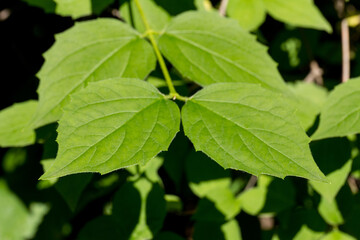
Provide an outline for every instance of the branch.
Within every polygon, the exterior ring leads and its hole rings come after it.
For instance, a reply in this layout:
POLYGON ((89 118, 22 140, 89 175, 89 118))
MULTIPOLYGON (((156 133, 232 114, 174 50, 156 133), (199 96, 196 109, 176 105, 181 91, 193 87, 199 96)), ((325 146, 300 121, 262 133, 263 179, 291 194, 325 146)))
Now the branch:
POLYGON ((341 25, 341 29, 342 49, 342 81, 343 83, 348 81, 350 77, 350 46, 349 31, 349 27, 347 19, 346 18, 342 20, 341 25))
POLYGON ((219 13, 221 16, 225 16, 226 15, 226 11, 228 4, 229 0, 221 0, 220 6, 219 9, 219 13))
POLYGON ((319 67, 318 63, 314 60, 312 60, 310 64, 310 70, 309 74, 305 77, 304 81, 309 83, 314 82, 320 85, 323 85, 323 69, 319 67))

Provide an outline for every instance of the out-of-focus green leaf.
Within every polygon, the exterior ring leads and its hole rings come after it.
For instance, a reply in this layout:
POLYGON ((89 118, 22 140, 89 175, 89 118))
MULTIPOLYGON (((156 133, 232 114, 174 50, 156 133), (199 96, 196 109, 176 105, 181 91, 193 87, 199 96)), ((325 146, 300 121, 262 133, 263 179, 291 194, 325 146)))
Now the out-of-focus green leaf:
POLYGON ((15 104, 7 108, 0 111, 0 147, 20 147, 30 145, 35 142, 35 134, 34 130, 29 123, 33 117, 36 111, 38 105, 37 101, 30 100, 25 102, 15 104))
POLYGON ((85 16, 91 15, 92 13, 99 14, 109 5, 113 2, 115 1, 113 0, 54 0, 56 3, 56 13, 63 16, 70 16, 73 18, 77 18, 85 16))
POLYGON ((322 108, 326 101, 327 95, 327 90, 324 88, 313 83, 307 83, 303 81, 299 81, 293 84, 288 84, 289 87, 293 92, 297 99, 296 103, 298 111, 296 113, 299 120, 302 126, 305 130, 309 129, 313 124, 317 116, 320 112, 322 108))
POLYGON ((308 181, 311 185, 318 193, 329 201, 335 198, 340 189, 346 182, 346 180, 350 172, 352 164, 351 155, 351 149, 349 141, 345 138, 334 138, 320 141, 312 142, 310 146, 315 160, 330 182, 331 183, 323 183, 312 181, 308 181))
MULTIPOLYGON (((158 32, 162 31, 171 19, 170 15, 164 9, 157 5, 156 0, 138 0, 141 6, 144 13, 146 19, 151 29, 158 32)), ((135 27, 139 32, 144 33, 146 30, 142 19, 137 6, 135 3, 135 0, 131 0, 125 2, 121 5, 120 10, 121 15, 127 22, 135 27)))
POLYGON ((70 101, 70 95, 85 87, 88 83, 116 77, 126 77, 144 79, 155 67, 156 59, 150 44, 128 25, 117 20, 113 19, 97 19, 89 21, 77 23, 71 28, 63 33, 56 35, 56 40, 54 45, 44 54, 45 62, 38 74, 40 80, 40 84, 38 89, 39 97, 39 102, 37 112, 33 122, 34 126, 39 127, 58 120, 62 114, 62 110, 70 101))
POLYGON ((348 135, 360 133, 360 109, 356 103, 360 102, 360 78, 355 78, 357 79, 352 79, 345 83, 338 85, 330 94, 321 112, 320 118, 320 122, 319 127, 312 137, 312 139, 317 140, 326 138, 347 136, 348 135))
POLYGON ((126 240, 123 233, 121 232, 117 222, 116 221, 113 216, 101 216, 89 222, 83 227, 83 228, 80 232, 77 238, 77 240, 100 240, 98 239, 105 240, 126 240))
POLYGON ((204 154, 200 152, 192 152, 186 160, 186 173, 190 188, 197 196, 202 197, 206 196, 207 194, 215 189, 222 188, 228 189, 231 183, 230 175, 229 171, 225 170, 215 162, 213 161, 204 154))
POLYGON ((236 220, 231 220, 231 221, 223 223, 219 222, 213 222, 199 221, 195 222, 193 239, 196 240, 201 240, 205 239, 214 240, 240 240, 242 239, 241 235, 240 228, 236 220))
POLYGON ((334 198, 333 200, 330 200, 330 201, 325 198, 321 198, 318 208, 320 214, 324 219, 327 223, 333 226, 337 226, 343 224, 344 222, 344 220, 338 208, 337 203, 334 198))
POLYGON ((99 172, 103 174, 122 168, 137 164, 144 165, 160 152, 166 150, 179 130, 180 120, 179 109, 175 103, 165 99, 163 95, 149 83, 134 79, 111 79, 91 84, 85 89, 75 94, 59 124, 58 135, 59 150, 56 160, 49 170, 40 178, 45 179, 64 176, 75 173, 88 172, 99 172))
POLYGON ((239 22, 240 26, 247 30, 255 30, 265 21, 266 15, 266 11, 265 6, 263 0, 230 0, 228 4, 227 11, 229 17, 235 19, 239 22))
POLYGON ((324 30, 330 33, 332 32, 332 27, 323 16, 316 6, 313 2, 313 0, 263 0, 267 10, 272 17, 280 21, 293 25, 301 27, 318 29, 319 30, 324 30))
POLYGON ((352 237, 352 236, 338 230, 333 230, 322 238, 320 239, 323 240, 356 240, 356 238, 352 237))
POLYGON ((135 240, 140 239, 152 239, 161 228, 166 214, 166 209, 163 191, 157 183, 153 184, 144 178, 141 178, 135 182, 129 182, 122 186, 115 196, 113 204, 113 215, 118 223, 118 229, 122 232, 125 239, 131 239, 135 240))
POLYGON ((156 236, 154 240, 183 240, 185 239, 176 234, 172 232, 162 232, 156 236))
POLYGON ((12 172, 18 167, 24 164, 26 160, 27 154, 26 150, 23 148, 12 148, 8 150, 4 156, 2 162, 2 166, 5 171, 9 173, 12 172))
POLYGON ((159 168, 162 166, 164 160, 160 157, 156 157, 154 158, 143 166, 131 166, 125 169, 135 175, 139 173, 140 174, 144 173, 148 179, 152 181, 153 182, 158 182, 162 185, 162 181, 158 173, 159 168))
POLYGON ((302 177, 319 181, 326 181, 325 177, 318 168, 312 157, 308 144, 309 139, 297 120, 293 109, 288 105, 283 97, 257 84, 241 83, 218 83, 206 87, 194 95, 185 105, 182 110, 182 118, 185 134, 193 143, 196 151, 202 151, 225 168, 230 168, 245 171, 254 175, 265 174, 276 176, 282 178, 289 175, 302 177))

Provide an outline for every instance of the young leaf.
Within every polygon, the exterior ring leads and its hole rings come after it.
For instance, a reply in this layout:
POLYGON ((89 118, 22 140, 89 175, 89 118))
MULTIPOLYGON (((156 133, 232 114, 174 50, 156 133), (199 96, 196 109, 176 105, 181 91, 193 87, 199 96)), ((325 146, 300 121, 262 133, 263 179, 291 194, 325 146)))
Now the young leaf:
POLYGON ((145 164, 160 152, 166 150, 177 132, 179 131, 180 119, 179 109, 175 103, 165 99, 163 95, 150 84, 136 79, 111 79, 91 84, 85 89, 74 95, 72 101, 65 110, 64 115, 59 123, 58 135, 59 150, 56 160, 40 179, 46 179, 84 172, 99 172, 103 174, 125 167, 137 164, 145 164))
POLYGON ((316 29, 320 30, 324 30, 330 33, 332 32, 332 27, 322 15, 321 13, 315 5, 312 0, 263 0, 267 10, 271 16, 277 20, 285 22, 296 26, 316 29))
POLYGON ((39 104, 36 117, 32 123, 37 127, 56 121, 61 117, 62 113, 61 109, 70 101, 69 95, 83 88, 90 82, 116 77, 145 78, 155 67, 156 59, 150 44, 129 26, 117 20, 111 19, 99 19, 77 24, 69 30, 56 36, 56 41, 53 47, 44 55, 45 59, 45 63, 39 73, 40 83, 38 91, 39 95, 39 104))
POLYGON ((319 127, 311 138, 315 140, 334 137, 340 137, 360 133, 360 109, 358 105, 360 98, 360 78, 356 78, 340 85, 335 88, 330 94, 327 101, 322 110, 320 116, 320 122, 319 127))
POLYGON ((0 147, 18 147, 30 145, 35 142, 35 133, 33 128, 29 124, 35 113, 38 104, 37 101, 30 100, 25 102, 15 104, 5 109, 0 112, 0 147))
POLYGON ((357 239, 350 235, 340 231, 336 229, 335 229, 330 232, 331 233, 326 234, 323 238, 320 239, 324 240, 355 240, 357 239))
MULTIPOLYGON (((151 0, 138 0, 144 12, 146 18, 151 29, 155 31, 162 31, 171 19, 170 15, 163 9, 157 5, 157 1, 151 0)), ((121 15, 128 23, 133 25, 138 31, 144 33, 146 29, 142 20, 137 6, 136 5, 134 0, 129 0, 131 1, 126 2, 120 7, 120 11, 121 15)))
POLYGON ((326 198, 321 198, 318 208, 319 213, 327 223, 333 226, 337 226, 343 224, 344 222, 344 220, 340 211, 339 210, 338 205, 335 199, 330 200, 324 199, 326 198))
POLYGON ((283 97, 256 84, 236 83, 220 83, 208 86, 193 96, 183 107, 182 116, 185 133, 193 143, 196 149, 202 151, 225 168, 242 170, 255 175, 266 174, 283 178, 288 175, 297 176, 320 181, 327 181, 314 162, 308 145, 309 139, 297 121, 293 111, 286 103, 283 97))
POLYGON ((262 0, 230 0, 227 9, 228 16, 234 19, 238 20, 240 26, 247 30, 254 30, 258 28, 265 20, 266 16, 266 11, 265 6, 262 0))
POLYGON ((276 64, 268 55, 265 47, 255 41, 255 37, 245 31, 233 20, 226 19, 221 17, 216 13, 200 12, 187 12, 173 19, 159 39, 159 45, 160 49, 165 56, 181 74, 201 85, 207 85, 218 82, 241 82, 260 83, 265 87, 272 89, 277 89, 284 90, 286 87, 276 68, 276 64))

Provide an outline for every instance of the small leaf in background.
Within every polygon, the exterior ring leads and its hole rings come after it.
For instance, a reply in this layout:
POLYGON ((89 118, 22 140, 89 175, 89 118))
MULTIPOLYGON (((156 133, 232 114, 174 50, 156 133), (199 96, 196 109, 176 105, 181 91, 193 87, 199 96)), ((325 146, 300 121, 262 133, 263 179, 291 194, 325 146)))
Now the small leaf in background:
POLYGON ((200 197, 204 197, 205 196, 214 189, 224 188, 229 189, 231 183, 230 174, 229 170, 225 170, 219 165, 204 154, 200 152, 191 152, 187 158, 185 163, 185 167, 187 179, 190 187, 194 194, 200 197))
POLYGON ((327 95, 327 90, 323 87, 317 85, 313 83, 307 83, 303 81, 299 81, 297 82, 288 84, 289 88, 293 92, 297 99, 295 100, 297 108, 296 114, 303 128, 307 130, 313 125, 317 116, 320 112, 322 108, 326 101, 327 95))
POLYGON ((27 154, 26 150, 23 148, 10 148, 5 154, 2 160, 2 166, 5 172, 9 173, 14 172, 15 169, 20 166, 24 164, 26 160, 27 154))
POLYGON ((335 229, 329 233, 324 236, 321 240, 356 240, 356 238, 355 238, 350 235, 335 229))
POLYGON ((265 6, 263 0, 230 0, 228 4, 227 11, 228 16, 238 21, 240 26, 246 30, 250 31, 255 30, 265 21, 266 15, 266 11, 265 6))
POLYGON ((356 103, 360 102, 360 78, 355 78, 357 79, 352 79, 345 83, 338 85, 330 94, 321 112, 320 118, 320 122, 319 126, 317 130, 311 138, 315 140, 334 137, 340 137, 360 133, 360 109, 356 103))
POLYGON ((122 186, 115 196, 113 204, 113 216, 118 223, 118 227, 123 234, 124 239, 152 239, 159 231, 162 227, 166 212, 166 203, 164 197, 164 192, 158 184, 149 182, 146 178, 141 178, 135 182, 129 182, 122 186))
POLYGON ((312 179, 318 181, 327 181, 314 162, 308 145, 309 139, 302 128, 298 123, 293 109, 287 104, 282 96, 255 84, 237 83, 218 83, 207 87, 195 94, 185 105, 182 110, 182 118, 185 133, 193 143, 197 151, 202 151, 225 168, 230 168, 245 171, 254 175, 265 174, 276 176, 282 178, 289 175, 312 179))
POLYGON ((335 199, 330 200, 330 201, 325 198, 321 198, 318 208, 319 213, 327 223, 333 226, 337 226, 343 224, 344 222, 344 220, 342 216, 340 211, 339 211, 337 203, 335 199))
POLYGON ((70 100, 69 95, 85 87, 88 83, 116 77, 145 78, 155 67, 156 59, 150 44, 128 25, 114 19, 98 19, 89 21, 77 23, 71 28, 63 33, 56 35, 56 43, 44 54, 45 62, 38 74, 40 80, 40 84, 38 89, 39 97, 39 103, 36 115, 33 121, 34 127, 39 127, 58 120, 62 114, 62 109, 70 100))
POLYGON ((54 0, 22 0, 31 6, 38 7, 44 10, 45 13, 54 13, 55 11, 56 4, 55 4, 54 0))
POLYGON ((38 103, 34 100, 30 100, 25 102, 15 104, 11 106, 0 111, 0 147, 20 147, 30 145, 35 143, 35 130, 31 127, 30 122, 34 115, 36 111, 38 103))
MULTIPOLYGON (((158 5, 156 0, 138 0, 144 12, 145 17, 148 22, 150 28, 155 31, 159 32, 163 30, 170 20, 171 18, 168 12, 167 12, 162 8, 158 5)), ((123 3, 120 8, 120 13, 127 23, 134 26, 135 29, 142 33, 147 32, 145 27, 137 6, 136 7, 135 0, 131 0, 123 3)))
POLYGON ((335 138, 331 139, 327 139, 319 141, 313 142, 310 144, 313 156, 316 162, 320 168, 326 176, 330 182, 330 184, 317 182, 313 181, 309 181, 309 183, 318 193, 329 201, 335 198, 335 197, 341 188, 346 182, 348 176, 351 170, 352 163, 351 156, 351 149, 349 140, 345 138, 335 138))
POLYGON ((40 179, 46 179, 84 172, 99 172, 103 174, 122 168, 137 164, 144 165, 160 152, 166 150, 179 130, 180 120, 179 109, 175 103, 165 99, 163 95, 149 83, 135 79, 112 79, 91 84, 85 89, 74 95, 72 101, 68 106, 59 124, 58 133, 59 151, 56 160, 49 170, 40 179))
POLYGON ((324 30, 331 34, 332 30, 332 27, 323 16, 312 0, 263 0, 266 8, 269 13, 274 19, 296 26, 300 27, 311 28, 320 30, 324 30))
POLYGON ((219 82, 241 82, 260 83, 265 87, 278 90, 285 90, 286 86, 277 70, 275 62, 269 56, 266 51, 266 48, 256 41, 254 37, 242 29, 235 21, 220 17, 218 13, 198 12, 188 12, 178 16, 172 20, 158 40, 160 49, 165 56, 183 76, 201 85, 207 85, 219 82))
POLYGON ((81 17, 87 16, 92 14, 92 13, 96 14, 100 14, 107 6, 114 2, 114 0, 54 0, 56 3, 56 13, 63 16, 70 16, 75 19, 81 17))
POLYGON ((161 184, 162 184, 162 181, 159 175, 158 174, 159 169, 162 165, 164 160, 160 157, 154 157, 154 158, 143 166, 131 166, 125 169, 127 170, 134 175, 141 174, 143 174, 144 173, 147 178, 153 182, 157 182, 161 184))

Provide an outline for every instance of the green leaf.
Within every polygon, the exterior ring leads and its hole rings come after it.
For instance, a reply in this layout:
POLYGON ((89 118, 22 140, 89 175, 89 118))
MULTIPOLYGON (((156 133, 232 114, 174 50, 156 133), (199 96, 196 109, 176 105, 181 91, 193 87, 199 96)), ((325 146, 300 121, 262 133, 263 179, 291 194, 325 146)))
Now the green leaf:
MULTIPOLYGON (((159 6, 155 0, 138 0, 144 12, 145 18, 146 18, 151 29, 155 31, 162 31, 171 19, 170 15, 164 9, 159 6)), ((147 30, 144 25, 138 9, 135 3, 135 0, 130 0, 121 5, 120 9, 120 13, 124 20, 135 27, 139 32, 143 33, 147 30)))
POLYGON ((331 184, 317 182, 313 181, 309 181, 309 184, 323 197, 330 201, 334 199, 343 185, 345 184, 348 176, 351 170, 352 165, 351 154, 351 150, 350 145, 348 140, 344 138, 336 138, 332 139, 328 139, 311 143, 311 149, 315 160, 328 179, 331 184))
POLYGON ((266 11, 265 6, 262 0, 230 0, 228 4, 227 10, 228 16, 238 21, 240 26, 247 30, 255 30, 265 21, 266 15, 266 11))
POLYGON ((180 236, 172 232, 165 231, 167 232, 162 232, 156 236, 154 240, 183 240, 185 239, 180 236))
POLYGON ((277 20, 282 21, 289 24, 301 27, 310 28, 321 30, 324 30, 330 33, 332 32, 332 27, 322 15, 321 13, 313 2, 313 0, 263 0, 267 10, 272 17, 277 20))
POLYGON ((303 81, 299 81, 295 83, 289 83, 288 85, 291 91, 293 92, 297 99, 295 101, 296 107, 298 111, 296 113, 299 120, 302 126, 305 130, 309 129, 313 124, 317 116, 320 112, 322 108, 326 101, 327 95, 327 90, 324 88, 313 83, 307 83, 303 81))
POLYGON ((283 97, 256 84, 236 83, 218 83, 207 87, 195 94, 183 107, 182 116, 185 134, 189 137, 198 151, 202 151, 225 168, 242 170, 255 175, 266 174, 283 178, 288 175, 302 177, 320 181, 327 181, 314 162, 308 145, 309 139, 297 121, 293 110, 286 103, 283 97))
POLYGON ((54 13, 55 11, 56 4, 55 3, 53 0, 21 0, 27 3, 28 5, 41 8, 43 9, 45 13, 54 13))
POLYGON ((327 223, 333 226, 337 226, 343 224, 344 222, 344 220, 341 213, 338 208, 337 203, 335 199, 330 200, 330 201, 324 198, 321 198, 318 208, 319 213, 327 223))
POLYGON ((180 123, 179 109, 175 103, 165 99, 163 95, 149 83, 135 79, 112 79, 90 84, 83 90, 74 95, 63 116, 59 123, 58 135, 59 150, 56 160, 49 170, 40 179, 45 179, 64 176, 75 173, 88 172, 98 172, 102 174, 136 164, 145 164, 160 152, 166 150, 178 131, 180 123))
POLYGON ((352 237, 352 236, 340 231, 335 229, 335 230, 332 231, 326 235, 322 238, 320 239, 323 240, 356 240, 356 238, 352 237))
POLYGON ((232 220, 224 223, 219 222, 197 221, 194 226, 194 232, 193 236, 194 240, 212 239, 221 240, 242 240, 240 228, 237 221, 236 220, 232 220))
POLYGON ((334 137, 339 137, 354 134, 360 133, 360 109, 357 104, 360 100, 360 78, 356 78, 345 83, 338 85, 330 94, 321 112, 320 118, 320 122, 319 127, 312 137, 315 140, 334 137))
POLYGON ((25 148, 10 148, 4 155, 3 159, 2 160, 2 166, 5 172, 10 173, 15 171, 16 169, 17 168, 21 166, 25 163, 27 156, 27 152, 25 148))
POLYGON ((35 143, 35 133, 33 128, 29 124, 35 113, 38 104, 37 101, 30 100, 25 102, 15 104, 7 108, 0 111, 0 147, 18 147, 30 145, 35 143))
POLYGON ((63 16, 70 16, 73 18, 77 18, 85 16, 91 15, 92 13, 99 14, 109 5, 113 2, 115 1, 113 0, 54 0, 56 3, 56 13, 63 16))
POLYGON ((80 240, 100 240, 98 239, 107 240, 125 240, 124 234, 120 230, 116 221, 114 217, 110 216, 101 216, 93 220, 86 223, 86 224, 81 230, 77 238, 75 239, 80 240))
POLYGON ((38 91, 39 95, 39 104, 36 116, 32 123, 37 127, 56 121, 61 117, 62 113, 61 109, 70 101, 69 95, 83 88, 90 82, 98 81, 115 77, 145 78, 155 67, 156 59, 153 51, 149 43, 140 37, 140 35, 129 26, 117 20, 111 19, 99 19, 80 23, 76 23, 74 27, 67 31, 56 36, 56 42, 50 50, 44 54, 45 62, 38 75, 40 79, 40 83, 38 91))
POLYGON ((233 20, 226 19, 219 16, 218 13, 198 12, 187 12, 173 19, 159 39, 159 46, 161 51, 164 55, 184 77, 191 79, 201 85, 207 85, 219 82, 241 82, 260 83, 267 88, 284 90, 286 87, 276 68, 276 64, 268 55, 265 47, 255 41, 255 37, 249 34, 245 31, 233 20))

